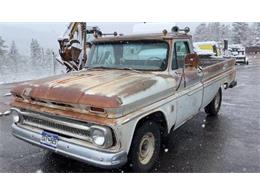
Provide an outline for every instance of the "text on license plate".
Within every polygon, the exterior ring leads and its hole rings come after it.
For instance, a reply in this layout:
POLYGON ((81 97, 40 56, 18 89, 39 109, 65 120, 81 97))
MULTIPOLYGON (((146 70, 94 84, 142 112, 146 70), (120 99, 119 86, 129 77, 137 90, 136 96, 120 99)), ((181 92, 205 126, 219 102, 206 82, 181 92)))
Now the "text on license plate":
POLYGON ((45 145, 50 146, 55 148, 57 147, 58 139, 59 141, 59 136, 55 134, 44 131, 42 133, 42 137, 40 142, 45 145))

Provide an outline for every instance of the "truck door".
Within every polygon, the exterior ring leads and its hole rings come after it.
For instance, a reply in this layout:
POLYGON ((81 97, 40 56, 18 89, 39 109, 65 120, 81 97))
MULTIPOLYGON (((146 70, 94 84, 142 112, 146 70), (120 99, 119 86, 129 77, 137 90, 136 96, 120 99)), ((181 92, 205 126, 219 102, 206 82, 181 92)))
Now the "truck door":
POLYGON ((202 102, 203 89, 202 80, 202 73, 196 68, 186 67, 184 63, 186 55, 191 52, 191 45, 189 40, 174 40, 174 51, 172 66, 173 76, 178 77, 177 81, 178 85, 176 89, 177 98, 176 107, 177 115, 176 122, 176 126, 180 125, 193 116, 199 112, 202 102))

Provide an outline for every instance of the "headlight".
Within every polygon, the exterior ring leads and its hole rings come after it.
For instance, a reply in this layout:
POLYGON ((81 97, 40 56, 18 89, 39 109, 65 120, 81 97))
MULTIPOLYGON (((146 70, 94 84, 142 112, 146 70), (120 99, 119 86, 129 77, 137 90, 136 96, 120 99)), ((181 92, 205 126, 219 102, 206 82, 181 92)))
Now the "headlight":
POLYGON ((14 110, 12 110, 13 121, 14 123, 18 123, 20 120, 20 116, 18 112, 14 110))
POLYGON ((108 127, 99 126, 93 125, 95 126, 91 126, 91 136, 93 143, 99 147, 106 148, 111 147, 113 143, 113 139, 111 129, 108 127))
POLYGON ((101 130, 94 129, 93 132, 92 138, 94 143, 99 146, 100 146, 104 145, 105 141, 105 137, 104 132, 100 131, 101 130))

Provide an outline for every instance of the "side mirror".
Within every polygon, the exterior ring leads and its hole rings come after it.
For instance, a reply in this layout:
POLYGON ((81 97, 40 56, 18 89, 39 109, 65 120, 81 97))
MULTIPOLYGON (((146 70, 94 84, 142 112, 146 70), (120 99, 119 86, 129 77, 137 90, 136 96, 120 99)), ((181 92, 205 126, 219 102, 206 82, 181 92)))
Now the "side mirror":
POLYGON ((197 68, 199 65, 199 58, 197 54, 187 54, 185 58, 185 65, 186 67, 197 68))

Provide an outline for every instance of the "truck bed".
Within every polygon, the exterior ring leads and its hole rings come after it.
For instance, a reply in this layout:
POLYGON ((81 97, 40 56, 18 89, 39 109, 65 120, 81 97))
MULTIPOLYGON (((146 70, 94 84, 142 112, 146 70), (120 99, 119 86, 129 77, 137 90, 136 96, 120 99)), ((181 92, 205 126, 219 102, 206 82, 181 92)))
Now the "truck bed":
POLYGON ((200 55, 200 66, 204 67, 202 68, 209 66, 224 62, 228 60, 230 60, 230 58, 226 58, 212 57, 201 57, 200 55))

